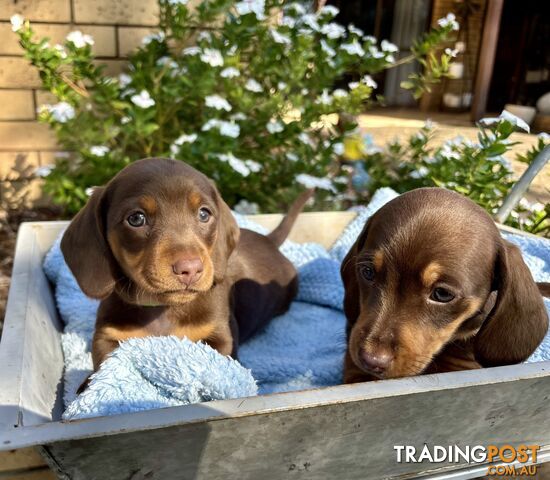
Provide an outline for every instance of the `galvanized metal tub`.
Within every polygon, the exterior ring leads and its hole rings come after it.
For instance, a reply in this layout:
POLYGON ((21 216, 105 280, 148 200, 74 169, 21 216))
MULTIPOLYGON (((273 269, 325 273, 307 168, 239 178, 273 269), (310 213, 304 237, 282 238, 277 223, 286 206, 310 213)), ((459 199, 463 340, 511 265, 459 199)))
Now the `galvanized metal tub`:
MULTIPOLYGON (((442 445, 541 444, 537 462, 550 461, 550 362, 424 376, 214 402, 70 422, 61 422, 63 358, 60 343, 61 323, 57 313, 52 289, 42 270, 42 259, 66 222, 37 222, 22 224, 18 237, 13 275, 0 350, 0 451, 36 446, 61 478, 74 479, 277 479, 282 478, 329 479, 430 478, 465 479, 487 474, 487 465, 407 463, 396 463, 395 445, 413 445, 420 449, 424 443, 442 445)), ((302 213, 290 237, 297 241, 315 241, 329 247, 355 214, 348 212, 302 213)), ((253 220, 272 228, 280 219, 280 215, 258 215, 253 220)))

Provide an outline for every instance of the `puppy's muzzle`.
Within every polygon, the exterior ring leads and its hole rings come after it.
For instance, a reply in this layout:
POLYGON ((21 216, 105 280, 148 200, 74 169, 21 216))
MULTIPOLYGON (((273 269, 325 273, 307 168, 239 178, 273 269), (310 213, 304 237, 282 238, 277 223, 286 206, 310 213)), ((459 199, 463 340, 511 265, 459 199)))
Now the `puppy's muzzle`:
POLYGON ((193 258, 182 258, 176 261, 172 266, 172 270, 174 274, 180 282, 188 287, 197 282, 202 275, 204 266, 202 260, 197 257, 193 258))
POLYGON ((383 350, 368 351, 364 349, 360 349, 359 356, 361 363, 361 367, 366 371, 378 377, 384 377, 386 372, 394 359, 393 353, 383 350))

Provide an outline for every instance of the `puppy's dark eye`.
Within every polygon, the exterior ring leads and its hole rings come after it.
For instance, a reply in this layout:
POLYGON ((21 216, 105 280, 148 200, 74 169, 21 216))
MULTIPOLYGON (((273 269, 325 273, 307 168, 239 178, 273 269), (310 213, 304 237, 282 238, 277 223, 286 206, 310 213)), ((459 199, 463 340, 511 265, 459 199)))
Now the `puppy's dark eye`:
POLYGON ((208 222, 211 216, 211 212, 207 208, 203 207, 199 209, 198 216, 200 222, 204 223, 208 222))
POLYGON ((370 265, 365 265, 361 266, 359 271, 361 276, 366 280, 371 281, 374 279, 375 275, 375 269, 370 265))
POLYGON ((430 298, 432 300, 441 303, 447 303, 451 301, 455 298, 454 294, 448 290, 440 287, 436 287, 432 292, 430 298))
POLYGON ((128 224, 133 227, 142 227, 146 222, 146 217, 144 213, 142 212, 133 212, 127 219, 128 224))

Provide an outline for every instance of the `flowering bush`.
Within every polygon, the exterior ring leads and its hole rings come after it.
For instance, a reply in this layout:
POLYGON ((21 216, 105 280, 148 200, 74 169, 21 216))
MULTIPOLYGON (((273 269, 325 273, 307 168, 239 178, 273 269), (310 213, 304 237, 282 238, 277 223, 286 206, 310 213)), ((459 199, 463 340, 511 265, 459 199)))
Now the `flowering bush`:
MULTIPOLYGON (((429 120, 421 130, 409 138, 405 145, 396 140, 389 143, 383 148, 374 145, 368 135, 363 138, 351 137, 346 141, 347 150, 354 152, 350 155, 360 159, 355 163, 352 181, 358 200, 368 196, 380 187, 389 186, 402 193, 414 188, 438 186, 456 191, 469 197, 492 214, 496 213, 514 184, 511 165, 504 155, 516 144, 511 142, 509 137, 516 128, 529 132, 529 127, 521 120, 505 111, 500 117, 483 119, 479 124, 478 142, 474 142, 460 137, 449 140, 436 148, 430 147, 433 125, 429 120)), ((529 202, 523 198, 516 209, 512 211, 506 223, 517 228, 550 236, 550 205, 529 202)), ((517 159, 529 164, 543 148, 550 143, 550 136, 541 133, 536 146, 523 155, 517 155, 517 159)))
MULTIPOLYGON (((335 195, 342 186, 330 179, 338 176, 339 163, 334 160, 343 152, 342 139, 357 126, 345 113, 354 114, 362 111, 371 101, 376 82, 369 76, 395 65, 396 46, 385 40, 378 44, 377 40, 351 25, 347 29, 332 21, 338 10, 328 5, 315 14, 307 12, 299 3, 286 3, 281 0, 205 0, 192 10, 187 7, 187 0, 160 0, 159 32, 143 39, 143 45, 129 58, 129 70, 117 78, 107 77, 102 66, 95 63, 91 52, 92 38, 77 31, 71 33, 63 45, 49 45, 46 39, 36 40, 30 25, 19 16, 13 18, 12 23, 29 60, 39 71, 44 87, 56 95, 60 103, 40 106, 40 119, 50 124, 67 154, 57 159, 55 167, 45 178, 45 189, 71 213, 80 208, 87 199, 87 188, 104 183, 128 163, 144 157, 168 156, 186 161, 216 181, 228 204, 259 204, 264 211, 276 210, 288 203, 304 185, 320 187, 327 196, 335 195), (346 72, 357 78, 345 88, 333 88, 346 72)), ((437 48, 458 26, 451 14, 416 43, 411 55, 403 61, 420 61, 426 68, 422 74, 414 76, 403 86, 418 92, 447 73, 452 52, 442 52, 437 48)))

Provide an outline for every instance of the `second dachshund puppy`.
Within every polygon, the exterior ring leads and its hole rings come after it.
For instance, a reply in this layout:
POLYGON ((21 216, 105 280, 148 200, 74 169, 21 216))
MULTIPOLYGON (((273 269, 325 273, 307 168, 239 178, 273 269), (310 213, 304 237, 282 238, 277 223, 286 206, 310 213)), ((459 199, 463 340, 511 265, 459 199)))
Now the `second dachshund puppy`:
POLYGON ((550 292, 548 285, 536 284, 517 247, 503 239, 490 216, 472 201, 456 193, 436 188, 412 190, 391 201, 371 217, 343 262, 341 272, 345 287, 344 309, 347 319, 348 348, 345 357, 344 380, 348 383, 377 379, 513 364, 525 361, 539 345, 547 332, 548 318, 541 294, 550 292))
POLYGON ((87 204, 72 221, 62 239, 61 248, 67 263, 82 289, 88 296, 102 300, 99 307, 92 349, 94 371, 120 342, 129 338, 159 335, 185 336, 193 341, 203 340, 223 354, 236 356, 239 341, 244 341, 274 318, 287 310, 297 291, 297 275, 294 267, 278 250, 311 192, 306 192, 297 200, 279 226, 267 236, 239 228, 233 216, 211 181, 201 173, 180 161, 157 158, 137 161, 120 172, 103 188, 96 189, 87 204))

